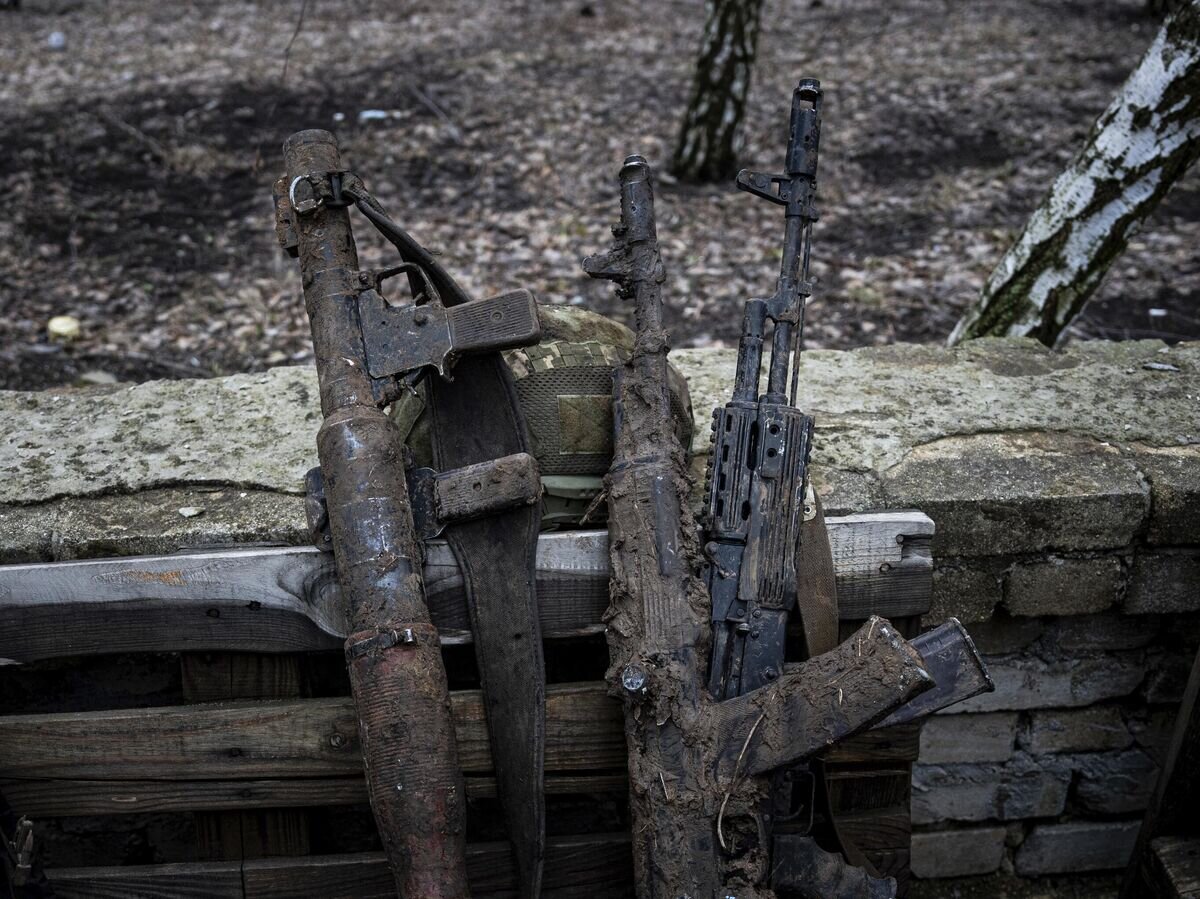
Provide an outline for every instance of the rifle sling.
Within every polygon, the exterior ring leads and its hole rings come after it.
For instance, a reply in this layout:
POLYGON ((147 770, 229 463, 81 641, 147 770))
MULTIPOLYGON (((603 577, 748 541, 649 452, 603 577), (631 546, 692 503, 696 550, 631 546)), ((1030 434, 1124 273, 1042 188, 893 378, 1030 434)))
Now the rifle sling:
MULTIPOLYGON (((544 766, 545 676, 535 584, 535 568, 540 506, 515 507, 484 518, 449 525, 443 533, 462 571, 482 689, 499 795, 517 859, 521 897, 533 899, 540 893, 545 842, 544 766)), ((446 471, 516 453, 531 451, 515 387, 501 352, 460 358, 453 370, 453 380, 429 377, 429 409, 435 466, 446 471)), ((357 186, 352 194, 359 208, 395 247, 405 261, 421 267, 447 307, 470 301, 466 293, 425 248, 393 222, 365 190, 357 186)))
POLYGON ((815 516, 808 518, 801 526, 800 545, 796 558, 797 594, 797 611, 801 618, 808 656, 811 658, 833 649, 839 643, 838 610, 834 569, 830 544, 821 502, 811 487, 808 492, 815 507, 815 516))
MULTIPOLYGON (((535 594, 535 568, 540 506, 515 507, 491 516, 448 526, 444 533, 462 572, 490 735, 498 791, 517 856, 522 896, 538 896, 544 849, 544 795, 543 778, 545 683, 540 627, 535 594)), ((443 468, 459 467, 501 455, 529 451, 511 374, 499 352, 459 360, 451 383, 435 376, 430 383, 431 434, 436 465, 443 468)))
MULTIPOLYGON (((815 515, 804 522, 801 529, 801 543, 797 558, 797 611, 801 618, 807 651, 810 658, 831 650, 839 643, 838 612, 834 564, 822 504, 813 489, 810 493, 815 507, 815 515)), ((815 782, 815 804, 829 823, 832 838, 848 863, 864 869, 874 878, 880 874, 855 843, 841 831, 831 805, 827 777, 822 763, 813 763, 815 782)))

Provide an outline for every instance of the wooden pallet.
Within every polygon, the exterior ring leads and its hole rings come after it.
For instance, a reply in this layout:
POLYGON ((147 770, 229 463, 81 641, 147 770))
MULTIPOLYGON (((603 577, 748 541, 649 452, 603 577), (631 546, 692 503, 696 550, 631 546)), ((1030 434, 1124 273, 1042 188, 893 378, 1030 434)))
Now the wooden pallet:
MULTIPOLYGON (((203 815, 201 861, 151 866, 51 870, 50 877, 63 896, 390 896, 392 887, 381 855, 307 856, 302 810, 365 803, 356 721, 349 697, 299 698, 287 670, 304 653, 337 651, 344 628, 329 556, 304 548, 277 548, 68 563, 55 569, 59 579, 50 590, 34 586, 31 566, 0 566, 0 657, 22 662, 106 652, 269 653, 283 668, 242 655, 181 656, 191 679, 181 706, 0 717, 0 786, 18 812, 37 818, 185 811, 203 815), (276 699, 202 702, 196 699, 273 694, 276 699), (246 831, 269 835, 248 845, 246 831)), ((920 513, 898 512, 829 519, 845 634, 873 612, 887 616, 910 636, 930 604, 932 522, 920 513)), ((912 725, 867 733, 835 749, 828 758, 833 800, 844 830, 881 869, 907 882, 911 765, 917 755, 918 729, 912 725)), ((619 804, 627 790, 621 708, 605 691, 601 659, 587 682, 552 683, 547 690, 547 791, 550 796, 607 796, 619 804)), ((580 640, 599 640, 607 597, 607 545, 603 531, 544 535, 539 550, 539 582, 547 660, 575 652, 580 640)), ((547 897, 630 895, 631 874, 625 834, 580 833, 552 841, 547 868, 547 897)), ((481 694, 465 688, 452 694, 461 763, 472 799, 495 796, 481 694)), ((434 545, 427 570, 431 607, 449 653, 471 640, 459 578, 447 552, 434 545)), ((472 890, 479 895, 503 894, 514 885, 507 844, 472 844, 472 890)))

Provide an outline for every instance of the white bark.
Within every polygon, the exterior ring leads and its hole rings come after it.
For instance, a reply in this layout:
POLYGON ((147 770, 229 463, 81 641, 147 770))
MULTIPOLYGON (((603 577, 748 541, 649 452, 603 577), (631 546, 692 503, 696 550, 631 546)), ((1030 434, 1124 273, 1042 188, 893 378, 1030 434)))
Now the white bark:
POLYGON ((1188 0, 1167 20, 1133 73, 1095 124, 1083 150, 1057 179, 1015 243, 985 283, 981 295, 950 335, 950 344, 983 335, 1032 336, 1052 346, 1101 282, 1111 263, 1122 253, 1130 237, 1200 152, 1200 0, 1188 0))

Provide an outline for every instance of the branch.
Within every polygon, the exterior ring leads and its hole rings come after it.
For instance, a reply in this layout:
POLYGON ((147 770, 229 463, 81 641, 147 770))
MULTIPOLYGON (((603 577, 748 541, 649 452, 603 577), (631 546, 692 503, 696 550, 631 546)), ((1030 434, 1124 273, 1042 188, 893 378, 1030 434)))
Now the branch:
POLYGON ((1125 251, 1129 239, 1200 154, 1200 0, 1187 0, 1165 23, 1142 60, 1095 123, 1088 140, 1070 165, 1061 173, 1017 239, 989 277, 980 294, 950 335, 949 344, 984 336, 1033 337, 1052 347, 1096 290, 1114 261, 1125 251))

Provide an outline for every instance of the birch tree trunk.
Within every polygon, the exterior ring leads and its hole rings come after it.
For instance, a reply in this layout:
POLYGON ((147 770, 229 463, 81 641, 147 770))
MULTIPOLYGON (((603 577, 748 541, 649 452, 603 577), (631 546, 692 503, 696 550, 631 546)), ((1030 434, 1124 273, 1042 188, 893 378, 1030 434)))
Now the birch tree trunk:
POLYGON ((1200 153, 1200 0, 1187 0, 1168 18, 1142 60, 1094 126, 1085 147, 1055 182, 1016 242, 989 277, 978 299, 951 334, 949 344, 980 336, 1030 336, 1053 346, 1099 285, 1111 264, 1124 250, 1131 236, 1200 153))
POLYGON ((718 180, 730 177, 737 171, 737 154, 740 143, 739 131, 743 117, 757 45, 762 0, 707 0, 705 25, 689 104, 685 114, 671 165, 672 173, 679 177, 694 180, 718 180))

